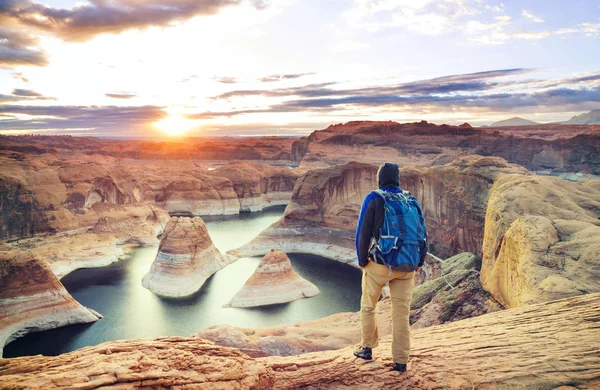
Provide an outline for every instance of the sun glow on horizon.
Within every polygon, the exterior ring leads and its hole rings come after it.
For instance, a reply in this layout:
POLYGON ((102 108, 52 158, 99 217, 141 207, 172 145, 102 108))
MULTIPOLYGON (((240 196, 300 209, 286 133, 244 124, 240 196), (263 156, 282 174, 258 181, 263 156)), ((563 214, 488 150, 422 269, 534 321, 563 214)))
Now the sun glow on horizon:
POLYGON ((154 126, 160 130, 160 131, 169 136, 182 136, 197 126, 193 121, 187 119, 180 115, 174 114, 170 114, 166 118, 154 123, 154 126))

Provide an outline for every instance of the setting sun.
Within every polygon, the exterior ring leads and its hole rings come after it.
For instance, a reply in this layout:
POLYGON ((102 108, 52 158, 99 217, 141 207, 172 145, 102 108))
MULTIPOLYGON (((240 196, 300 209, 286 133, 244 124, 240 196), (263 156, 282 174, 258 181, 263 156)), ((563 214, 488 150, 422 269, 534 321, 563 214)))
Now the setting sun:
POLYGON ((160 121, 154 123, 154 126, 164 133, 170 136, 179 136, 183 135, 187 132, 195 127, 194 122, 187 119, 180 115, 175 115, 171 114, 164 119, 160 121))

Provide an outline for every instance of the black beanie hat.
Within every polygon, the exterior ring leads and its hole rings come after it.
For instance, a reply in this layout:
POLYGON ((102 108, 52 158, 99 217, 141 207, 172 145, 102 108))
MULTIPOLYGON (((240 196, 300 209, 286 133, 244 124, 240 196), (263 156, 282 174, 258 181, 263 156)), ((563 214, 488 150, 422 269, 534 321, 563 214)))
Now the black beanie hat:
POLYGON ((400 187, 400 183, 399 178, 400 177, 399 170, 399 166, 394 163, 386 162, 379 167, 377 175, 378 175, 378 184, 379 188, 386 187, 400 187))

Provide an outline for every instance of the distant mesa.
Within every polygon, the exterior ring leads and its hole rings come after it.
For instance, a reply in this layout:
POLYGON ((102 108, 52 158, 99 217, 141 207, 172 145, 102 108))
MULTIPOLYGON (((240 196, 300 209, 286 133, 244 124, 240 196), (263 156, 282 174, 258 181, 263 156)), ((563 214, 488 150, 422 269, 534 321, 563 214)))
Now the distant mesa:
POLYGON ((512 118, 495 122, 490 125, 490 127, 499 127, 520 126, 525 126, 538 125, 539 123, 533 121, 518 117, 514 117, 512 118))
POLYGON ((588 124, 586 125, 595 124, 600 124, 600 109, 596 109, 589 112, 574 116, 569 120, 563 123, 568 124, 588 124))
POLYGON ((145 275, 142 281, 143 286, 158 295, 172 298, 189 296, 198 291, 209 277, 219 270, 233 262, 236 258, 222 254, 213 244, 203 220, 199 217, 172 217, 164 229, 158 252, 149 272, 145 275))
POLYGON ((291 263, 288 257, 284 252, 277 250, 272 250, 264 256, 252 276, 247 280, 245 284, 240 290, 225 307, 253 307, 284 303, 290 302, 298 299, 311 297, 316 295, 320 292, 316 286, 298 275, 292 268, 291 263))

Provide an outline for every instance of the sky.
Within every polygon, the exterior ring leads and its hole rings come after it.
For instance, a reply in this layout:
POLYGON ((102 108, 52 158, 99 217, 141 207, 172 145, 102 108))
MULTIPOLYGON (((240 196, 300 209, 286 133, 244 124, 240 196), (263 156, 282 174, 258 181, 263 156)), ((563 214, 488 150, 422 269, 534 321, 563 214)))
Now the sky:
POLYGON ((594 0, 217 0, 0 0, 0 134, 62 134, 133 138, 153 138, 177 135, 210 136, 304 135, 332 124, 358 120, 426 121, 437 123, 483 125, 516 116, 540 122, 562 121, 580 113, 600 108, 600 1, 594 0))

